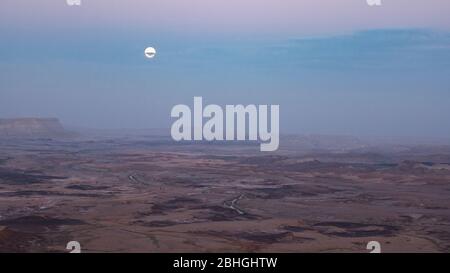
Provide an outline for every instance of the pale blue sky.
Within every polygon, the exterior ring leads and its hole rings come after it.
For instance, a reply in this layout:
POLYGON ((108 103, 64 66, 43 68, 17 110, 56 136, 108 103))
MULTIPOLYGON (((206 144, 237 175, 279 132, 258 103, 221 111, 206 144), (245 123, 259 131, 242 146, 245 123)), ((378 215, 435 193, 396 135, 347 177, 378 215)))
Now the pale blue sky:
MULTIPOLYGON (((78 27, 69 19, 68 30, 48 23, 53 19, 43 18, 42 22, 32 16, 26 19, 3 18, 0 30, 0 117, 42 116, 60 118, 66 125, 81 127, 122 128, 158 128, 171 126, 170 110, 175 103, 192 104, 193 96, 203 96, 205 103, 229 104, 281 104, 281 132, 397 136, 395 135, 450 137, 450 35, 445 20, 426 18, 413 24, 392 23, 395 18, 386 17, 389 24, 365 27, 367 21, 354 19, 352 26, 326 31, 320 28, 321 23, 311 18, 303 22, 314 26, 309 31, 284 28, 280 23, 278 33, 269 28, 266 33, 260 26, 267 22, 262 19, 260 25, 244 24, 243 30, 232 26, 212 32, 192 23, 188 32, 183 32, 171 23, 167 31, 125 23, 121 25, 109 24, 115 19, 103 14, 99 24, 92 22, 92 29, 85 21, 78 27), (152 60, 144 59, 143 49, 149 45, 157 47, 157 57, 152 60), (236 28, 236 35, 231 31, 236 28)), ((224 24, 224 18, 219 19, 211 24, 224 24)), ((7 1, 10 10, 14 10, 12 3, 7 1)), ((129 10, 140 14, 134 6, 129 10)))

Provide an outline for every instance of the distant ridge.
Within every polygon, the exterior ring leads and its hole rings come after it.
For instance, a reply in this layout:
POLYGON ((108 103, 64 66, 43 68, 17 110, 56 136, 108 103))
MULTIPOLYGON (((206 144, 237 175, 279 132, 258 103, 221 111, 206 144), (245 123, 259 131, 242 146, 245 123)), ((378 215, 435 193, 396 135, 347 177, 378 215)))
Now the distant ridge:
POLYGON ((0 138, 62 138, 73 137, 76 135, 73 133, 65 130, 57 118, 13 118, 11 119, 0 119, 0 138))

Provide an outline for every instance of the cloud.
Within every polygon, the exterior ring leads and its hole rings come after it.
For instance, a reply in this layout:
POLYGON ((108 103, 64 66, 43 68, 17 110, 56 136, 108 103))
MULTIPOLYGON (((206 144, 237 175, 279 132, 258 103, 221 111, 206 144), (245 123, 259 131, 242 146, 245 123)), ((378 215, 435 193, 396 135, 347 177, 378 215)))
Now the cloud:
POLYGON ((351 69, 372 68, 395 69, 414 69, 425 68, 448 69, 450 65, 450 34, 431 30, 411 29, 379 29, 359 32, 349 35, 314 38, 305 38, 293 39, 281 45, 276 46, 266 52, 272 52, 280 62, 287 63, 296 66, 323 69, 351 69))

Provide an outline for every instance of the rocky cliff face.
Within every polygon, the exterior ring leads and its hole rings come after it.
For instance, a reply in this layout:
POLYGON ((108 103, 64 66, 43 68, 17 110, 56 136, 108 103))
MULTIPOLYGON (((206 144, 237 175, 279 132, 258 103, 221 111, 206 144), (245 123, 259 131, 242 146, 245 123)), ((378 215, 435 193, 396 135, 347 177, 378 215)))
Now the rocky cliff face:
POLYGON ((0 137, 5 138, 48 138, 67 137, 71 136, 71 133, 65 130, 57 118, 18 118, 16 119, 0 119, 0 137))

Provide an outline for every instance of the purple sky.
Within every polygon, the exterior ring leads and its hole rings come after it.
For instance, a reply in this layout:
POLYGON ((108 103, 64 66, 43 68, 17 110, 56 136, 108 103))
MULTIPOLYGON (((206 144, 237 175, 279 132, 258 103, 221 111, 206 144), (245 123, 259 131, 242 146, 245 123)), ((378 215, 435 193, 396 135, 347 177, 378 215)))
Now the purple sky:
POLYGON ((151 31, 159 31, 181 33, 233 33, 305 35, 314 35, 349 32, 365 29, 384 28, 429 28, 450 30, 450 0, 382 0, 382 7, 369 7, 364 0, 234 0, 82 0, 82 7, 69 7, 64 0, 41 0, 37 1, 21 0, 2 0, 0 11, 0 26, 25 28, 38 26, 43 28, 98 27, 116 27, 144 29, 151 31))

